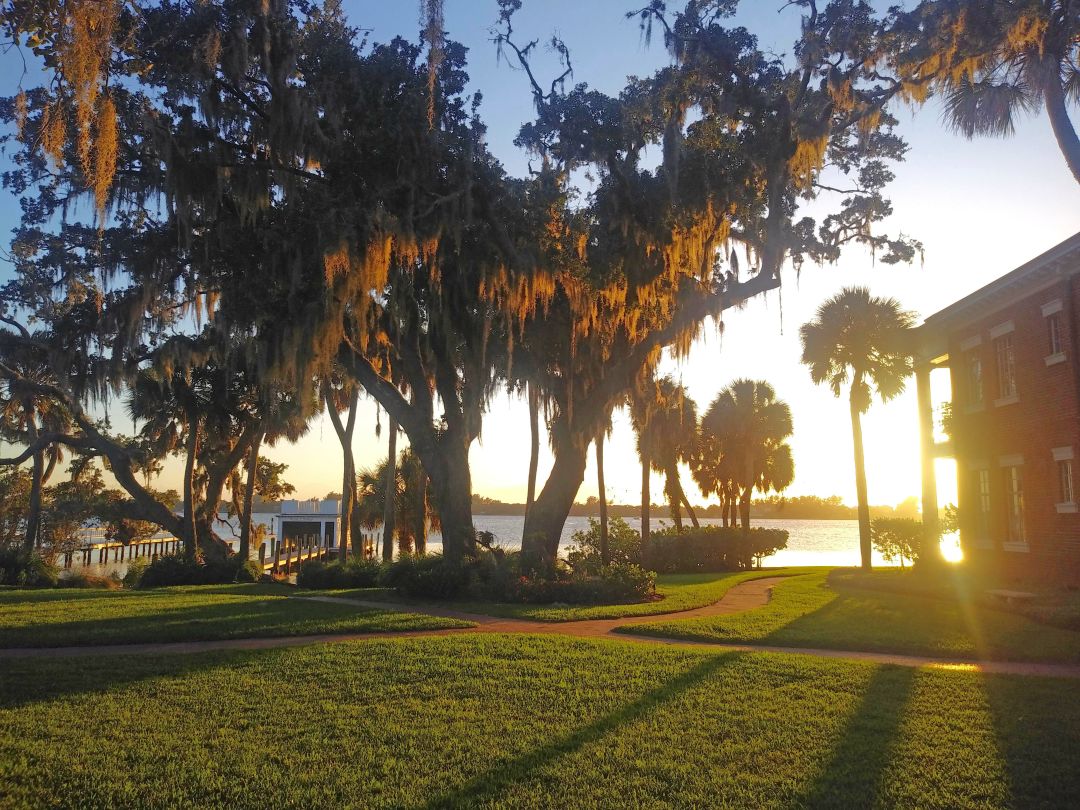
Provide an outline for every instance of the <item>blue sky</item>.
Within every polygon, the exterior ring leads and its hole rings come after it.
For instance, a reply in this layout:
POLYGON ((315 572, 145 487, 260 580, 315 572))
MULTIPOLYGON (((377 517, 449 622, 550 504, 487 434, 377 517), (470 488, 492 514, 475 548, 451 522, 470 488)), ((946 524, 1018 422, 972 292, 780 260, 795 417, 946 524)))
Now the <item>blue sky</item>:
MULTIPOLYGON (((925 262, 908 267, 875 266, 871 256, 860 250, 848 251, 836 266, 805 266, 800 277, 788 273, 783 289, 726 316, 723 337, 711 332, 681 365, 666 361, 665 368, 685 382, 702 409, 731 380, 744 375, 769 380, 794 409, 796 480, 789 494, 838 494, 851 501, 854 495, 848 410, 825 389, 815 388, 799 361, 798 329, 823 299, 852 283, 865 284, 926 316, 1038 254, 1080 229, 1080 189, 1069 175, 1044 116, 1026 118, 1011 139, 967 141, 947 131, 933 102, 921 110, 896 109, 911 150, 890 190, 895 212, 888 229, 915 236, 926 244, 925 262)), ((623 17, 635 4, 618 0, 526 0, 514 24, 522 40, 560 35, 571 49, 576 81, 616 94, 627 75, 646 75, 668 61, 659 36, 647 48, 635 21, 623 17)), ((527 171, 527 157, 512 145, 518 127, 534 113, 526 77, 498 58, 489 31, 498 11, 494 0, 446 0, 446 31, 469 48, 472 83, 484 95, 481 113, 488 126, 490 147, 513 174, 527 171)), ((886 406, 876 405, 865 420, 870 497, 873 502, 894 503, 919 491, 916 419, 913 394, 906 394, 886 406)), ((472 452, 474 490, 503 499, 523 499, 528 457, 527 412, 520 401, 501 395, 492 404, 482 439, 472 452)), ((290 464, 289 478, 306 497, 340 488, 340 452, 331 426, 320 421, 300 444, 270 449, 268 455, 290 464)), ((778 54, 788 53, 800 26, 798 9, 779 10, 783 0, 747 0, 736 21, 755 31, 764 47, 778 54)), ((417 2, 375 3, 346 0, 345 6, 352 24, 370 29, 372 41, 385 41, 398 34, 415 39, 419 28, 417 2)), ((627 418, 619 416, 606 454, 609 499, 635 501, 640 481, 627 418)), ((359 465, 373 464, 386 452, 374 435, 375 406, 368 402, 359 423, 356 450, 359 465)), ((0 57, 0 93, 15 93, 23 62, 10 52, 0 57)), ((0 197, 0 230, 9 231, 19 212, 14 199, 0 197)), ((559 71, 553 55, 540 53, 535 63, 539 76, 553 76, 559 71)), ((579 499, 595 493, 595 472, 590 465, 579 499)), ((542 459, 541 480, 551 461, 542 459)))

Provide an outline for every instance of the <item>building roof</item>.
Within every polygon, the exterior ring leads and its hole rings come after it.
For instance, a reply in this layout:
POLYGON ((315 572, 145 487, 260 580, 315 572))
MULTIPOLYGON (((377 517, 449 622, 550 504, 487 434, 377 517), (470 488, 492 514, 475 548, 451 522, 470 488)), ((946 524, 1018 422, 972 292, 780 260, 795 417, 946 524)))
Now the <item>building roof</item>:
POLYGON ((918 329, 920 354, 928 359, 944 352, 948 334, 1007 307, 1020 299, 1074 275, 1080 274, 1080 231, 1033 259, 928 317, 918 329))

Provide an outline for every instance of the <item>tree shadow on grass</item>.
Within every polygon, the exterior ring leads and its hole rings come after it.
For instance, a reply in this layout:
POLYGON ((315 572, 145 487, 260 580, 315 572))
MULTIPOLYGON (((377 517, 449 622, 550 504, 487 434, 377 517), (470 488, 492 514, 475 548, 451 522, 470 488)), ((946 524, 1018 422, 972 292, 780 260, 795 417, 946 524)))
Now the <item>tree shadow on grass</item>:
POLYGON ((1010 805, 1017 807, 1075 807, 1080 791, 1080 703, 1076 698, 1076 685, 1073 681, 1024 677, 988 677, 981 680, 1004 765, 1010 792, 1010 805))
POLYGON ((421 806, 428 810, 451 807, 471 807, 495 797, 512 784, 526 780, 549 764, 603 738, 607 734, 626 724, 632 723, 692 688, 743 657, 743 653, 725 653, 707 658, 681 675, 670 680, 619 709, 570 734, 510 760, 504 760, 454 790, 436 797, 421 806))
POLYGON ((906 706, 912 692, 916 673, 912 668, 881 666, 872 675, 855 712, 849 717, 829 760, 819 775, 809 787, 798 804, 811 808, 870 807, 875 805, 906 706))
POLYGON ((96 695, 122 693, 145 696, 147 690, 156 691, 157 687, 148 684, 155 679, 179 680, 194 674, 203 674, 236 666, 253 655, 260 656, 260 666, 270 666, 273 658, 292 652, 287 649, 256 651, 215 651, 191 654, 89 656, 85 658, 28 658, 0 660, 0 710, 18 709, 40 703, 50 703, 96 695))
POLYGON ((0 648, 84 646, 202 641, 267 636, 282 636, 330 631, 328 627, 319 624, 375 615, 375 611, 364 611, 347 604, 337 605, 269 598, 265 600, 235 601, 189 606, 161 606, 160 610, 133 615, 104 616, 45 624, 0 628, 0 648))

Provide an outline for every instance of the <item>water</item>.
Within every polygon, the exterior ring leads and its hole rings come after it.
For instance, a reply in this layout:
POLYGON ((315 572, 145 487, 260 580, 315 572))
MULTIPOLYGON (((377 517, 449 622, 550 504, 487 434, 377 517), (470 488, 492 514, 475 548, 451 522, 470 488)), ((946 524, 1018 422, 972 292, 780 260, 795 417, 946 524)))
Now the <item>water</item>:
MULTIPOLYGON (((783 529, 789 532, 788 547, 763 560, 761 564, 769 566, 856 566, 860 563, 857 520, 821 520, 757 519, 752 521, 752 526, 783 529)), ((498 546, 508 549, 520 548, 524 519, 520 516, 474 515, 476 529, 493 533, 498 546)), ((567 519, 560 542, 560 554, 564 555, 573 544, 573 533, 589 529, 589 518, 572 516, 567 519)), ((89 573, 105 576, 114 572, 121 576, 127 569, 126 562, 111 562, 103 565, 94 563, 84 569, 89 573)), ((239 533, 236 522, 218 523, 217 530, 233 549, 237 549, 239 533)), ((257 512, 253 517, 255 522, 264 524, 270 532, 275 514, 257 512)), ((428 551, 441 551, 441 536, 434 531, 429 538, 428 551)), ((897 564, 886 562, 875 550, 872 561, 875 566, 888 566, 897 564)), ((653 520, 651 524, 654 531, 670 525, 669 521, 653 520)), ((640 518, 627 518, 626 522, 635 530, 640 530, 640 518)), ((701 519, 701 525, 720 525, 719 519, 701 519)), ((258 547, 252 549, 252 557, 257 559, 258 547)), ((76 559, 75 568, 82 568, 76 559)))

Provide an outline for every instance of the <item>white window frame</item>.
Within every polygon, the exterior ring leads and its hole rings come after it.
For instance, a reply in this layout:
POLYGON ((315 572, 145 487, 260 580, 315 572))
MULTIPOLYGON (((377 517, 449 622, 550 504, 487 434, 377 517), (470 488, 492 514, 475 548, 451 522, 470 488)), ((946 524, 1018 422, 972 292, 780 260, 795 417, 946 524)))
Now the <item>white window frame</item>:
POLYGON ((1018 454, 999 457, 999 466, 1002 476, 1004 491, 1005 522, 1006 536, 1002 548, 1007 551, 1024 552, 1029 551, 1025 518, 1023 457, 1018 454))
POLYGON ((998 407, 1015 403, 1019 401, 1017 388, 1015 347, 1010 329, 996 336, 994 340, 995 365, 996 369, 999 396, 994 403, 998 407))
POLYGON ((1058 502, 1054 505, 1058 514, 1073 514, 1078 512, 1078 506, 1076 500, 1076 488, 1075 471, 1073 465, 1074 451, 1072 446, 1052 448, 1052 457, 1056 468, 1058 492, 1058 502))

